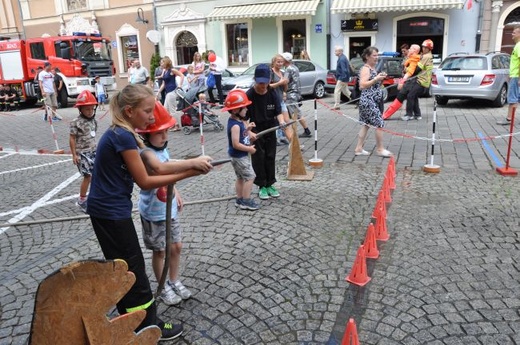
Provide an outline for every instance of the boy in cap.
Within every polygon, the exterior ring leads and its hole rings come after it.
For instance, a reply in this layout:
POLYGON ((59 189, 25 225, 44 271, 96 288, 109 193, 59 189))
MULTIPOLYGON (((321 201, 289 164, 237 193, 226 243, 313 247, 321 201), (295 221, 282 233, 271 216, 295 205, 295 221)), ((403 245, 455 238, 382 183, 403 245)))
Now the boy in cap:
POLYGON ((254 182, 259 188, 259 198, 265 200, 271 197, 276 198, 280 196, 280 192, 273 186, 276 181, 275 172, 276 146, 276 136, 275 131, 266 134, 258 139, 255 134, 278 125, 284 128, 286 124, 283 118, 281 107, 281 101, 275 91, 268 87, 271 79, 270 67, 265 64, 261 64, 256 67, 254 75, 255 84, 246 93, 248 98, 252 103, 247 106, 248 111, 247 116, 250 121, 255 123, 255 128, 250 132, 251 140, 255 141, 256 152, 252 156, 252 163, 256 176, 254 182))

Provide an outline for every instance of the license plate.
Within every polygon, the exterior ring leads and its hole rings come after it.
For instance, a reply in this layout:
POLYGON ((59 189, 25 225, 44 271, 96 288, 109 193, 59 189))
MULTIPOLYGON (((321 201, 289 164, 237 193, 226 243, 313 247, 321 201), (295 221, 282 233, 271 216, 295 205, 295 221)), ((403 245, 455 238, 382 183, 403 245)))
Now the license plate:
POLYGON ((471 77, 467 77, 457 76, 455 77, 448 77, 448 82, 469 82, 470 78, 471 77))

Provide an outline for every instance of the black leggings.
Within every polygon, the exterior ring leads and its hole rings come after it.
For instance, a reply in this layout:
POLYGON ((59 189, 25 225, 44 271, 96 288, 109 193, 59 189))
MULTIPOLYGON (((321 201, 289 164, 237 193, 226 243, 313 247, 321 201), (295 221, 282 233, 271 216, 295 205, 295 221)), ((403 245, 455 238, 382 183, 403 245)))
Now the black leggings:
POLYGON ((117 304, 117 309, 121 315, 129 312, 133 310, 142 309, 147 311, 147 315, 137 330, 147 326, 157 324, 156 315, 156 307, 147 274, 146 274, 144 258, 134 224, 131 218, 120 220, 116 220, 102 219, 90 216, 93 227, 105 258, 110 260, 119 259, 126 261, 129 271, 133 273, 136 278, 136 282, 117 304))

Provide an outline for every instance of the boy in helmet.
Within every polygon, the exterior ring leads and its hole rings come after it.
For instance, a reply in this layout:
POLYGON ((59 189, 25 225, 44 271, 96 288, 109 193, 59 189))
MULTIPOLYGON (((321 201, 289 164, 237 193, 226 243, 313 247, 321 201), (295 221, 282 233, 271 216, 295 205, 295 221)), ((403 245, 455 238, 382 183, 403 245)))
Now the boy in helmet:
POLYGON ((70 123, 69 139, 69 143, 72 155, 73 164, 77 166, 80 173, 83 177, 80 187, 80 192, 77 204, 82 211, 86 213, 87 207, 87 194, 91 179, 95 157, 96 149, 96 143, 95 139, 97 127, 97 122, 95 118, 95 111, 98 104, 93 94, 89 91, 85 89, 77 98, 75 106, 79 111, 79 116, 70 123))
POLYGON ((250 145, 249 131, 255 124, 246 122, 247 106, 252 103, 243 90, 237 89, 229 92, 228 96, 226 97, 222 111, 228 111, 230 115, 227 126, 228 144, 228 153, 232 160, 231 162, 235 171, 237 178, 235 183, 236 193, 236 199, 235 206, 241 209, 255 211, 259 209, 259 205, 251 197, 251 193, 254 180, 256 176, 252 166, 249 154, 253 154, 257 151, 254 146, 250 145))
MULTIPOLYGON (((176 125, 176 119, 170 115, 166 108, 156 101, 154 111, 155 122, 151 124, 144 130, 135 129, 143 136, 146 147, 140 151, 140 155, 147 170, 151 175, 181 173, 191 169, 202 170, 209 167, 208 156, 202 156, 194 159, 178 161, 171 161, 167 147, 168 143, 168 130, 176 125)), ((164 265, 166 241, 166 216, 167 186, 149 190, 141 190, 139 195, 138 208, 140 213, 143 233, 143 240, 147 249, 153 250, 152 259, 152 266, 157 282, 161 277, 164 265)), ((179 304, 182 300, 190 298, 192 294, 181 282, 179 278, 180 257, 182 246, 181 238, 182 234, 178 214, 182 210, 183 202, 179 193, 175 187, 172 203, 171 216, 171 239, 169 265, 169 277, 159 298, 167 305, 179 304)))

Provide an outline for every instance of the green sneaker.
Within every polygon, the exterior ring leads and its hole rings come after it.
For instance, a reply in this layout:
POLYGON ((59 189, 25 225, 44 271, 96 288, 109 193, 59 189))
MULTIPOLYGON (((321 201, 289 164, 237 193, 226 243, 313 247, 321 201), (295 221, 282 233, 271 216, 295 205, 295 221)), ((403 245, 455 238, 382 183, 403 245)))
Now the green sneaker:
POLYGON ((268 191, 266 187, 261 187, 259 190, 258 195, 260 199, 264 200, 269 199, 269 196, 268 191))
POLYGON ((266 187, 268 195, 274 198, 276 198, 280 196, 280 194, 277 189, 273 186, 266 187))

